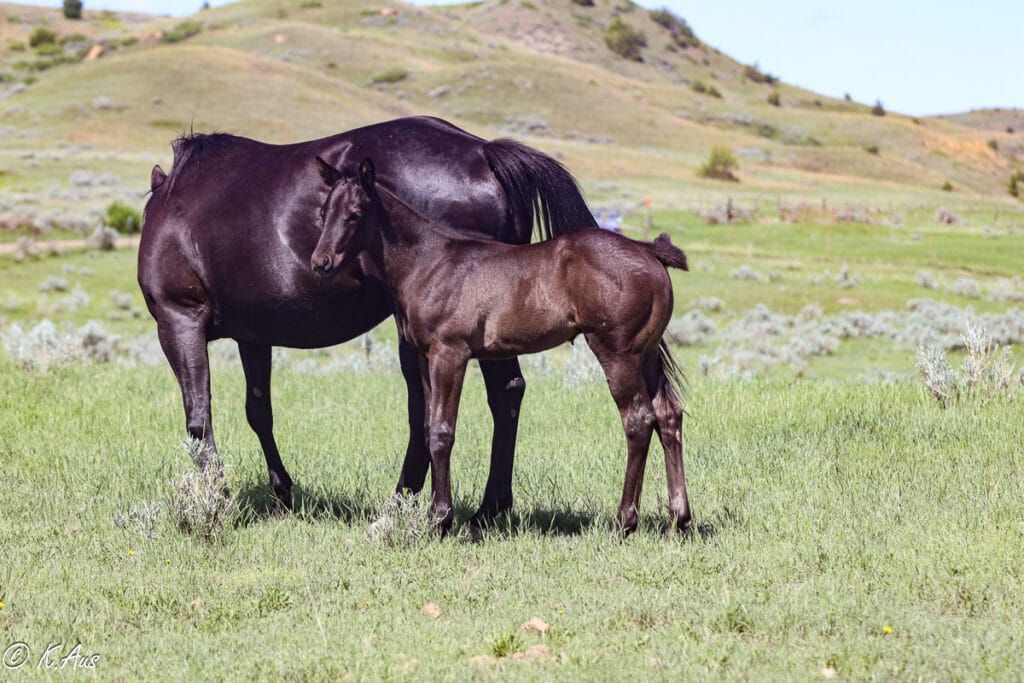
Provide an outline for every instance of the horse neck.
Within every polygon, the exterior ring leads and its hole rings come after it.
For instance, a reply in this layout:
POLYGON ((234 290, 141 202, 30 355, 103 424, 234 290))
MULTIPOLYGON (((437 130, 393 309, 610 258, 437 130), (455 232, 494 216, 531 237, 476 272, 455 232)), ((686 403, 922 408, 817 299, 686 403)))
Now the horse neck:
POLYGON ((376 257, 392 289, 398 291, 402 282, 412 272, 414 263, 417 267, 425 266, 447 253, 445 246, 456 238, 448 234, 444 227, 433 223, 388 190, 378 185, 377 194, 380 200, 378 207, 381 229, 376 257))

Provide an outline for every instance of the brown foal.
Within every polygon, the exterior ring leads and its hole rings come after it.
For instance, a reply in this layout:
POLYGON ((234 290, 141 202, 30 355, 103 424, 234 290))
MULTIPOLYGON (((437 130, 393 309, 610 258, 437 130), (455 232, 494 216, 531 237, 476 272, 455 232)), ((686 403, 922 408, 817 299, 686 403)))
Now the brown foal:
POLYGON ((505 358, 547 350, 582 334, 602 366, 621 417, 628 445, 628 463, 616 527, 625 535, 636 529, 644 469, 653 430, 658 432, 665 453, 671 525, 681 530, 691 521, 682 456, 682 406, 672 385, 680 377, 662 337, 673 308, 673 291, 666 267, 687 268, 685 255, 664 234, 650 244, 602 230, 583 230, 538 243, 519 246, 467 239, 424 217, 376 182, 373 163, 364 159, 354 177, 343 173, 318 157, 317 165, 330 190, 322 209, 323 233, 310 259, 314 272, 326 277, 359 257, 366 272, 376 272, 392 294, 399 333, 419 351, 426 401, 425 427, 431 462, 433 494, 431 509, 440 530, 450 529, 453 518, 449 465, 464 374, 469 360, 505 358))

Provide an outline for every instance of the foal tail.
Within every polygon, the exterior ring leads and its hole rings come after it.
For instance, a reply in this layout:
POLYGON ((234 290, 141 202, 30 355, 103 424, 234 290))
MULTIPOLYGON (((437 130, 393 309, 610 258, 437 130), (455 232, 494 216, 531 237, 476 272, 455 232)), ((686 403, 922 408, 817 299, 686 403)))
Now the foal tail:
POLYGON ((511 139, 501 138, 483 144, 483 151, 491 169, 506 192, 516 225, 516 232, 524 241, 528 241, 536 219, 541 237, 545 239, 598 226, 588 208, 574 177, 559 161, 537 150, 511 139))
POLYGON ((658 351, 663 374, 669 387, 677 398, 683 398, 685 395, 685 376, 675 357, 671 353, 666 341, 663 339, 659 343, 658 351))
POLYGON ((672 267, 684 270, 688 270, 687 259, 685 253, 680 249, 672 244, 671 240, 668 233, 662 233, 652 242, 645 244, 651 252, 665 267, 672 267))

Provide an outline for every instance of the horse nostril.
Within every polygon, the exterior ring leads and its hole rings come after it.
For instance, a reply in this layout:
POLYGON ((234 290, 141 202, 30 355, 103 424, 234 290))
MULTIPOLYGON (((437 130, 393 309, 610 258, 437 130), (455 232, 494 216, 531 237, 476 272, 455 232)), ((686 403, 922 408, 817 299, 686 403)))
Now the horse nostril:
POLYGON ((329 255, 323 254, 321 261, 321 268, 325 271, 329 270, 331 266, 331 260, 329 255))

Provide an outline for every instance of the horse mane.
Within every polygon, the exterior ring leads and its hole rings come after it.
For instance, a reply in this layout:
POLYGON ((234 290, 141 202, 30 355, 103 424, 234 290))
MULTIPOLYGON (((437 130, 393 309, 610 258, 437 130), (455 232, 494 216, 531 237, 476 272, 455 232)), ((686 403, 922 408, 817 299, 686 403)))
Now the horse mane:
POLYGON ((216 132, 207 134, 191 132, 187 133, 183 132, 171 142, 173 156, 171 172, 167 174, 167 179, 161 186, 167 185, 166 195, 173 193, 175 183, 185 167, 193 161, 197 162, 204 156, 214 155, 227 148, 237 137, 229 134, 216 132))

